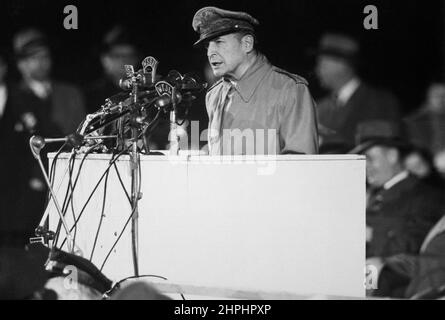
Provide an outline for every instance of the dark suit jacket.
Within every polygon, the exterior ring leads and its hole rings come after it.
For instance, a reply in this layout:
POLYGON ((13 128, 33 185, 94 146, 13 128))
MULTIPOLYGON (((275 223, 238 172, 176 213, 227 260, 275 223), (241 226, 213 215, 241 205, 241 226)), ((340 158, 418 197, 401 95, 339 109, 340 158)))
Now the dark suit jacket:
MULTIPOLYGON (((0 232, 14 234, 13 237, 25 239, 32 234, 43 213, 46 197, 45 191, 37 191, 31 188, 29 183, 34 177, 44 182, 37 162, 33 157, 29 147, 29 138, 34 134, 52 138, 57 137, 62 137, 75 132, 77 128, 85 117, 85 109, 82 96, 79 90, 70 85, 54 82, 52 86, 52 94, 46 99, 40 99, 28 88, 22 84, 12 87, 8 96, 11 104, 8 110, 6 131, 4 135, 7 141, 4 148, 8 151, 4 156, 5 179, 8 183, 9 193, 7 201, 7 208, 3 210, 0 232), (35 119, 35 126, 25 125, 30 122, 23 119, 30 117, 35 119), (14 189, 10 183, 14 181, 14 189)), ((47 145, 41 152, 42 158, 45 162, 47 152, 57 150, 61 145, 47 145)))
POLYGON ((20 83, 11 97, 14 105, 16 121, 20 121, 23 114, 28 112, 33 113, 37 121, 37 125, 35 129, 36 134, 48 137, 49 136, 67 135, 75 132, 77 128, 86 115, 86 108, 83 94, 74 86, 65 83, 54 81, 52 84, 52 93, 45 99, 41 99, 34 94, 24 83, 20 83))
POLYGON ((372 239, 367 249, 366 256, 369 257, 375 256, 382 257, 386 257, 401 253, 414 254, 418 253, 421 245, 428 232, 445 212, 443 196, 440 190, 432 188, 413 176, 410 176, 387 190, 383 190, 372 196, 369 202, 366 214, 366 222, 373 230, 372 239))
POLYGON ((370 120, 387 120, 398 125, 400 117, 399 104, 396 98, 389 92, 374 88, 362 82, 360 85, 344 106, 337 106, 332 97, 326 98, 317 103, 317 110, 318 120, 320 127, 320 134, 323 136, 325 143, 336 142, 340 141, 347 144, 351 149, 356 143, 355 138, 359 124, 370 120), (323 127, 333 132, 327 132, 323 135, 323 127))
POLYGON ((439 288, 444 288, 445 284, 445 229, 436 234, 428 243, 424 251, 417 255, 408 254, 404 254, 388 257, 385 261, 385 267, 383 268, 379 277, 379 288, 375 293, 379 296, 385 296, 410 298, 414 297, 425 298, 434 298, 438 296, 444 296, 445 294, 437 292, 439 288))
POLYGON ((14 153, 14 143, 12 134, 13 130, 12 110, 13 106, 11 102, 11 89, 9 85, 7 87, 8 96, 3 114, 0 118, 0 154, 1 152, 0 161, 0 237, 3 230, 7 224, 5 213, 10 210, 10 205, 9 201, 10 195, 16 192, 15 188, 16 182, 12 174, 13 171, 10 166, 10 160, 14 153))
POLYGON ((18 208, 23 191, 24 178, 28 169, 24 160, 30 153, 25 137, 14 129, 17 119, 17 106, 14 101, 17 96, 16 87, 8 84, 8 98, 5 107, 5 111, 0 120, 0 150, 1 155, 0 160, 0 246, 4 244, 13 245, 24 244, 24 239, 20 235, 19 229, 26 219, 18 214, 18 208))

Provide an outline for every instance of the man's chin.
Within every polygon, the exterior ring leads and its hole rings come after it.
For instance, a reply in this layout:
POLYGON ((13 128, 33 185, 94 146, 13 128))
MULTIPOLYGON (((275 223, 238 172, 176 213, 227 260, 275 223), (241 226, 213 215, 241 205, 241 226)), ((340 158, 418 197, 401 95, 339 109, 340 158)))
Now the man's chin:
POLYGON ((213 72, 214 76, 219 78, 220 77, 224 76, 225 73, 220 69, 213 69, 213 72))

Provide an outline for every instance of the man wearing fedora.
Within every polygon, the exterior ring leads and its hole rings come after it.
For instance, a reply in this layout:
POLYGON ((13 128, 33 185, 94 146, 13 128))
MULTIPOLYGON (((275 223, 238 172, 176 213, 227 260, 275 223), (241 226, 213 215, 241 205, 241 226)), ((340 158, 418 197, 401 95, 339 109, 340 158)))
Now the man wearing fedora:
POLYGON ((389 92, 372 87, 364 82, 357 73, 359 62, 359 45, 357 41, 348 35, 337 33, 326 33, 321 39, 317 51, 316 74, 322 87, 329 91, 329 96, 317 102, 318 121, 320 126, 321 148, 325 149, 329 145, 341 145, 346 150, 350 150, 356 143, 357 128, 362 122, 372 120, 385 120, 393 124, 398 124, 400 120, 399 104, 396 98, 389 92))
POLYGON ((222 78, 207 91, 206 106, 209 117, 209 129, 208 140, 210 155, 233 154, 284 154, 288 153, 311 154, 317 153, 318 147, 317 125, 314 104, 305 79, 271 65, 265 56, 257 51, 255 27, 259 25, 259 21, 245 12, 235 12, 212 7, 206 7, 197 11, 193 19, 193 28, 199 35, 199 40, 194 44, 206 47, 208 60, 215 76, 222 78), (232 144, 233 139, 246 138, 246 143, 232 144))
POLYGON ((402 253, 411 254, 417 254, 427 233, 445 212, 445 205, 441 191, 435 189, 409 173, 403 166, 403 159, 410 150, 410 145, 404 140, 398 137, 373 136, 366 139, 349 153, 366 155, 367 160, 366 173, 368 187, 371 191, 368 200, 366 214, 366 221, 368 232, 367 250, 366 254, 368 258, 378 257, 382 258, 402 253))

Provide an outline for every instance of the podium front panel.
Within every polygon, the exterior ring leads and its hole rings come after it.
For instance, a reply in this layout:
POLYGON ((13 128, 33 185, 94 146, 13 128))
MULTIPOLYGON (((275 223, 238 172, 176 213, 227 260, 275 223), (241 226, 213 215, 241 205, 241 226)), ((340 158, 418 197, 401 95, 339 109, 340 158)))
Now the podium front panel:
MULTIPOLYGON (((198 286, 269 292, 285 292, 302 295, 315 294, 355 297, 364 297, 365 233, 365 157, 352 155, 324 156, 227 157, 189 156, 170 157, 154 156, 141 156, 142 198, 139 202, 138 231, 139 274, 167 278, 168 282, 198 286)), ((66 218, 70 227, 85 207, 74 233, 77 248, 100 269, 107 256, 102 272, 115 281, 134 275, 131 239, 130 204, 118 177, 119 172, 127 193, 131 195, 130 159, 126 155, 116 161, 116 168, 111 166, 104 190, 105 174, 112 155, 90 155, 83 164, 73 198, 74 206, 67 211, 66 218), (102 175, 104 177, 86 207, 85 204, 102 175), (111 250, 126 224, 126 228, 116 246, 111 250)), ((69 174, 67 170, 69 155, 64 153, 57 162, 55 183, 59 201, 63 202, 67 190, 69 174)), ((59 219, 54 206, 50 205, 50 226, 53 231, 59 219)), ((77 155, 72 176, 73 181, 83 157, 77 155)))

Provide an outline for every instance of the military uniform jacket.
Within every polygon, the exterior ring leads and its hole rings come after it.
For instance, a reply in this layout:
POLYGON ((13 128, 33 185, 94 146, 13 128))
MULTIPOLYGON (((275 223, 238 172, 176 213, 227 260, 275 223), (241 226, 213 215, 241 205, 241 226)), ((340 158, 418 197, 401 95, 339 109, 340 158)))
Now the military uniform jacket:
POLYGON ((211 155, 230 154, 277 154, 290 153, 313 154, 318 152, 317 124, 313 99, 309 91, 306 80, 296 75, 287 72, 271 65, 265 56, 259 55, 255 63, 250 67, 239 81, 232 86, 231 93, 227 94, 227 86, 231 86, 228 80, 222 79, 209 89, 206 98, 206 105, 209 118, 209 151, 211 155), (223 98, 226 94, 231 100, 228 104, 223 98), (223 111, 219 117, 217 113, 223 111))

